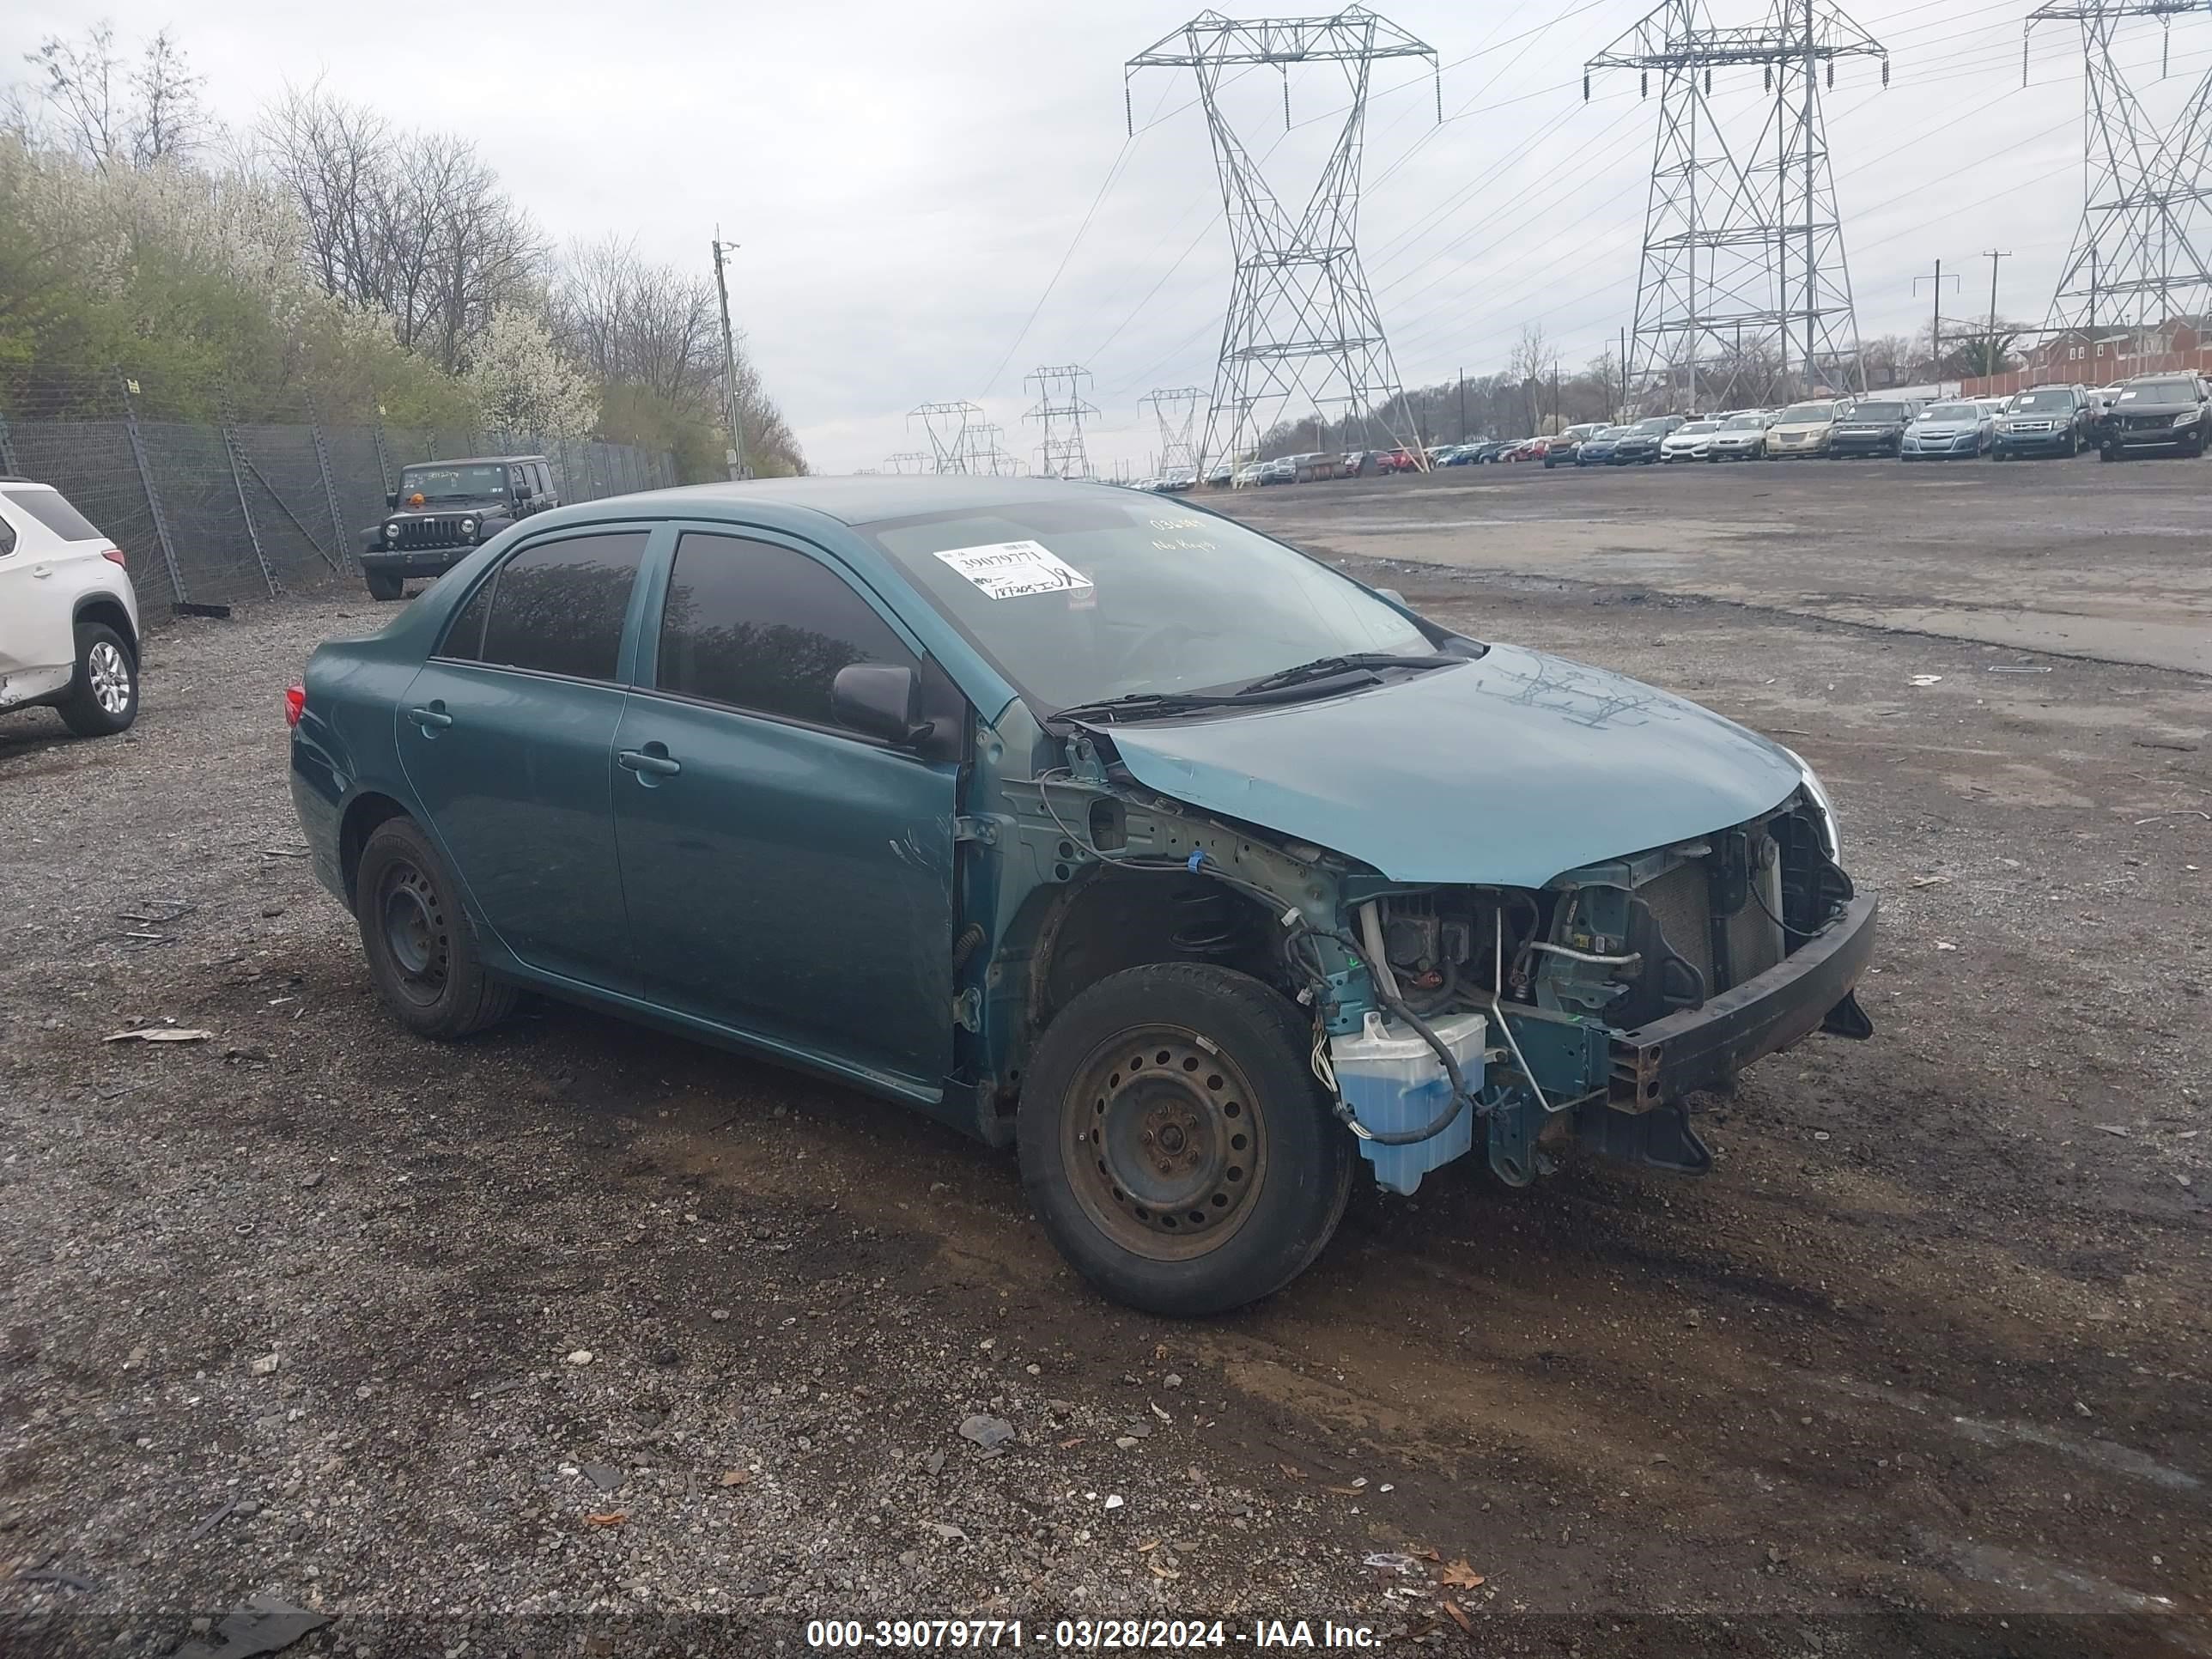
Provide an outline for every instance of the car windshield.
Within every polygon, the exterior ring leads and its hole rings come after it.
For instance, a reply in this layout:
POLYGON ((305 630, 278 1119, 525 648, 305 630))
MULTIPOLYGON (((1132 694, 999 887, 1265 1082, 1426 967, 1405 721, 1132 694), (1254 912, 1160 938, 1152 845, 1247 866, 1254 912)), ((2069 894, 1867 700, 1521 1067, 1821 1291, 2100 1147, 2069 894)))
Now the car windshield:
POLYGON ((1854 405, 1849 418, 1860 422, 1893 422, 1905 420, 1908 411, 1904 404, 1897 403, 1871 402, 1854 405))
POLYGON ((427 501, 499 495, 504 491, 505 467, 500 464, 471 465, 409 467, 403 470, 398 493, 403 504, 417 493, 427 501))
POLYGON ((1230 687, 1316 659, 1358 652, 1427 656, 1433 643, 1401 613, 1324 565, 1230 520, 1212 514, 1083 493, 1059 501, 1024 501, 994 509, 957 509, 860 526, 934 605, 1028 697, 1054 709, 1129 694, 1230 687))
POLYGON ((2197 392, 2192 383, 2179 379, 2142 382, 2127 386, 2120 393, 2121 401, 2148 402, 2166 404, 2197 402, 2197 392))
POLYGON ((1924 412, 1922 417, 1923 423, 1978 422, 1982 418, 1982 412, 1978 404, 1954 403, 1934 405, 1924 412))
POLYGON ((1834 419, 1835 407, 1832 403, 1821 402, 1802 404, 1789 407, 1779 418, 1778 424, 1790 425, 1825 423, 1834 419))
POLYGON ((1720 429, 1721 423, 1716 421, 1694 421, 1687 423, 1677 428, 1674 435, 1702 434, 1720 429))
POLYGON ((1759 428, 1764 423, 1764 417, 1758 415, 1739 415, 1725 422, 1723 430, 1748 430, 1759 428))
POLYGON ((1663 434, 1670 430, 1670 417, 1659 416, 1648 418, 1636 423, 1633 430, 1648 433, 1663 434))
POLYGON ((2075 399, 2071 392, 2054 390, 2025 392, 2014 399, 2011 407, 2015 410, 2048 410, 2071 406, 2075 399))

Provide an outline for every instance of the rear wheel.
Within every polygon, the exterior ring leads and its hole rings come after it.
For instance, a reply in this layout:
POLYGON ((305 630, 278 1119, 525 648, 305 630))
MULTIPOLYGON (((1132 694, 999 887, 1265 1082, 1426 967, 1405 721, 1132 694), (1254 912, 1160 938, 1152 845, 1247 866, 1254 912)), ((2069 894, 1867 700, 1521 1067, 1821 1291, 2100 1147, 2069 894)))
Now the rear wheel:
POLYGON ((403 578, 387 574, 368 573, 366 576, 367 587, 373 599, 379 601, 393 601, 403 598, 404 584, 403 578))
POLYGON ((410 818, 394 817, 376 827, 362 849, 354 888, 356 914, 373 979, 384 1002, 402 1024, 418 1036, 443 1040, 461 1038, 495 1024, 512 1010, 517 996, 514 987, 488 975, 450 878, 423 831, 410 818))
POLYGON ((114 629, 102 623, 84 623, 75 628, 75 671, 70 693, 58 709, 70 732, 82 738, 119 734, 134 722, 138 703, 137 660, 134 651, 114 629))
POLYGON ((1355 1153, 1351 1136, 1334 1121, 1307 1063, 1310 1034, 1297 1006, 1255 979, 1210 964, 1169 963, 1138 967, 1109 976, 1077 996, 1044 1032, 1023 1086, 1017 1127, 1021 1165, 1029 1199, 1066 1259, 1104 1295, 1152 1313, 1188 1316, 1223 1312, 1272 1294, 1307 1267, 1334 1235, 1348 1196, 1355 1153))

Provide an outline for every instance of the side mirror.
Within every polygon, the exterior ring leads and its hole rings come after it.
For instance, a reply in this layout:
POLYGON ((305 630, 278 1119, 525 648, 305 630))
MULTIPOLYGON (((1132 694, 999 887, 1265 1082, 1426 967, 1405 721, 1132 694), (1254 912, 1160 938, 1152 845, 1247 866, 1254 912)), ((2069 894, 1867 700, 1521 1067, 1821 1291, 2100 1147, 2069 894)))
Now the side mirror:
POLYGON ((840 669, 832 684, 831 699, 832 716, 840 725, 897 746, 908 746, 930 735, 932 723, 922 720, 921 677, 908 665, 878 663, 855 663, 840 669))
POLYGON ((397 491, 386 492, 386 499, 388 510, 397 509, 399 501, 399 496, 397 491))
POLYGON ((1385 587, 1375 590, 1380 596, 1401 608, 1409 608, 1404 596, 1398 590, 1385 587))

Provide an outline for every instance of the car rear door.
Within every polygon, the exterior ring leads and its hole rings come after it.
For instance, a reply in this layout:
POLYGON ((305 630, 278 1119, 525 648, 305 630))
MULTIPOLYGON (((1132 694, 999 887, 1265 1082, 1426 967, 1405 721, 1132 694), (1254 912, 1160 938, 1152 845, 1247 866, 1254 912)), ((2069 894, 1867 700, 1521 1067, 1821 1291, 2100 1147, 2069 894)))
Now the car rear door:
POLYGON ((614 743, 634 645, 630 612, 652 527, 636 524, 580 527, 528 541, 479 583, 414 680, 398 712, 397 749, 433 836, 495 934, 526 966, 588 987, 635 995, 639 978, 629 956, 611 812, 614 743))
POLYGON ((875 596, 819 550, 769 534, 698 528, 677 537, 662 603, 644 630, 636 684, 619 721, 614 815, 632 936, 650 1000, 745 1035, 772 1048, 892 1084, 903 1092, 939 1091, 951 1065, 955 819, 967 705, 875 596), (839 668, 863 660, 906 664, 922 674, 933 738, 915 749, 896 749, 834 725, 830 688, 839 668))

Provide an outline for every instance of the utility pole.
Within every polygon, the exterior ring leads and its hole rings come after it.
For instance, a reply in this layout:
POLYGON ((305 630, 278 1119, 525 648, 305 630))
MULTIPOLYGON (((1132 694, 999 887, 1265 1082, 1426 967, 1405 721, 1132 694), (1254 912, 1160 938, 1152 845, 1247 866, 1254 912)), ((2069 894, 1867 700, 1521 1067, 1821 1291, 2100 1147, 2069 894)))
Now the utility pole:
MULTIPOLYGON (((1914 284, 1916 295, 1919 281, 1932 280, 1935 286, 1934 315, 1931 328, 1931 359, 1933 377, 1940 385, 1942 378, 1942 356, 1941 347, 1941 285, 1945 277, 1940 257, 1936 262, 1933 276, 1915 276, 1914 284)), ((1954 273, 1950 278, 1956 287, 1960 279, 1954 273)))
POLYGON ((1466 374, 1463 367, 1457 371, 1458 393, 1458 438, 1463 444, 1467 440, 1466 401, 1466 374))
POLYGON ((751 476, 744 460, 741 404, 725 267, 725 255, 738 246, 723 242, 717 224, 712 246, 716 277, 725 359, 726 390, 726 413, 731 440, 725 454, 731 480, 740 480, 751 476))
POLYGON ((1996 322, 1999 260, 2010 255, 2010 251, 1986 250, 1984 255, 1991 260, 1991 276, 1988 342, 1985 356, 1985 369, 1987 375, 1992 378, 1997 374, 1996 322))

